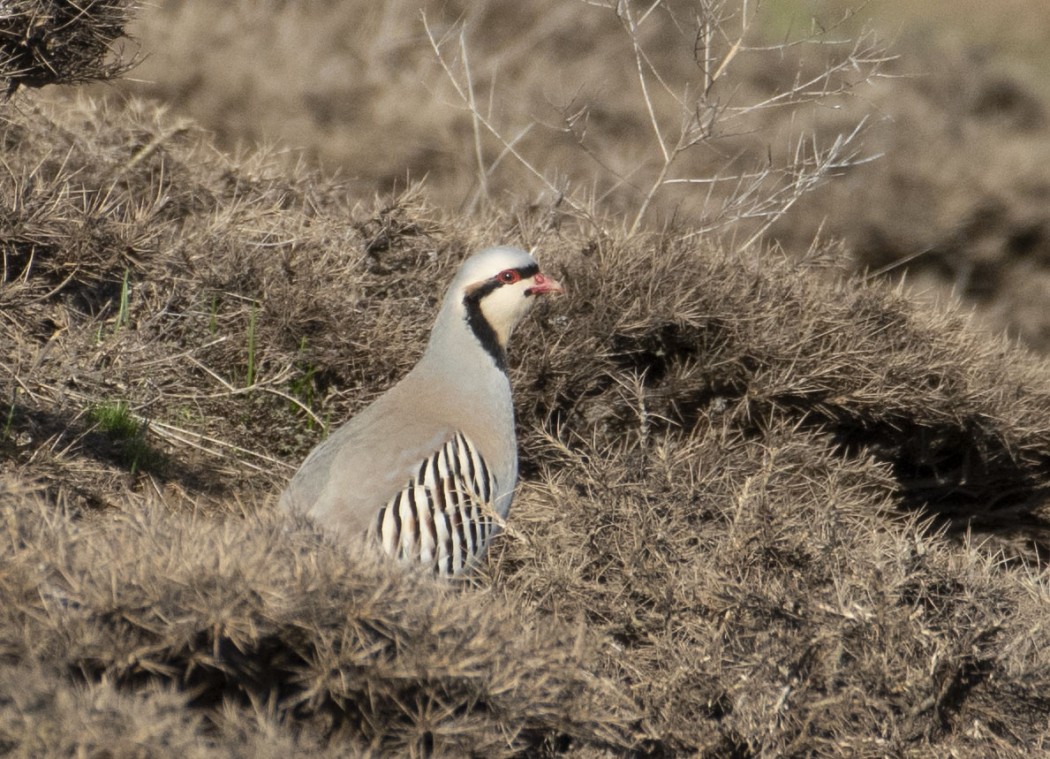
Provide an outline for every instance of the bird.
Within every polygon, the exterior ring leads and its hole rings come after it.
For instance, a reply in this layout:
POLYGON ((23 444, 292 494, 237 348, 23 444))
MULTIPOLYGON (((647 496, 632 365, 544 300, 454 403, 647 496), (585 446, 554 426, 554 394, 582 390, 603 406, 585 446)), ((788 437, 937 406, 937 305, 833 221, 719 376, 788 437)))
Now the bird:
POLYGON ((485 249, 465 259, 449 286, 420 360, 401 380, 330 435, 310 452, 281 495, 279 508, 286 513, 304 514, 341 540, 362 537, 380 547, 385 554, 404 563, 427 568, 437 575, 454 578, 477 566, 509 513, 518 474, 518 454, 510 380, 507 374, 507 350, 512 331, 540 298, 564 292, 559 282, 543 273, 534 257, 520 248, 500 246, 485 249))

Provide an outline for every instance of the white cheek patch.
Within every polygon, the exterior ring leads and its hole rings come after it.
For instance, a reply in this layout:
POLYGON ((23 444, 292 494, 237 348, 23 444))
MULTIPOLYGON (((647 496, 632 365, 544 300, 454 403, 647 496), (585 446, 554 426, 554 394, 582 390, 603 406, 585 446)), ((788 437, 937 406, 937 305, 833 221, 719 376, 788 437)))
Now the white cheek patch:
POLYGON ((513 285, 507 285, 495 290, 482 299, 480 305, 481 313, 492 328, 502 346, 506 346, 514 328, 531 306, 533 299, 525 295, 525 282, 520 282, 513 285))

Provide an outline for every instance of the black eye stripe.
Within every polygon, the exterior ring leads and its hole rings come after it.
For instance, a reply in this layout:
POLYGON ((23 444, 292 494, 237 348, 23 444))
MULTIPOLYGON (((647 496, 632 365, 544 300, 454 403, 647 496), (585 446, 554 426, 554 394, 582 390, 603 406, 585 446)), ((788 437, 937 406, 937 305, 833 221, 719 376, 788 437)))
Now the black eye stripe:
MULTIPOLYGON (((539 266, 536 264, 532 264, 522 267, 516 267, 504 271, 513 271, 517 273, 521 279, 527 279, 539 273, 539 266)), ((496 280, 501 287, 504 283, 501 278, 497 275, 496 280)))
MULTIPOLYGON (((504 285, 497 274, 479 283, 465 295, 463 301, 466 311, 468 324, 481 344, 492 357, 496 364, 502 371, 506 372, 506 358, 504 348, 500 344, 495 332, 481 311, 481 302, 485 297, 504 285)), ((535 276, 539 271, 539 265, 531 264, 523 267, 517 267, 512 270, 518 273, 523 280, 535 276)))

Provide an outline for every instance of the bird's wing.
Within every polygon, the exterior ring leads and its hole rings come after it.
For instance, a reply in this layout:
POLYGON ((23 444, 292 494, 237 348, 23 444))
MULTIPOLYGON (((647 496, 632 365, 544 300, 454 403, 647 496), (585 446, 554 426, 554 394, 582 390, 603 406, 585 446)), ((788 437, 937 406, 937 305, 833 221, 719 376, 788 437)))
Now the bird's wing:
POLYGON ((483 555, 498 525, 496 502, 499 486, 497 478, 475 444, 463 432, 456 432, 422 460, 404 487, 378 510, 372 531, 386 553, 400 559, 431 566, 440 574, 450 576, 462 572, 483 555))
POLYGON ((420 461, 429 456, 456 432, 454 428, 409 409, 407 414, 402 411, 406 405, 388 393, 337 430, 310 453, 288 485, 281 499, 281 507, 288 511, 304 513, 324 526, 348 537, 363 535, 372 523, 377 510, 399 491, 418 470, 420 461))
POLYGON ((282 495, 281 508, 307 515, 323 526, 347 539, 371 533, 389 554, 433 566, 439 574, 457 574, 480 558, 509 508, 516 476, 516 456, 512 419, 498 419, 483 405, 471 407, 470 413, 449 413, 448 388, 435 381, 409 381, 408 377, 333 433, 309 455, 282 495))

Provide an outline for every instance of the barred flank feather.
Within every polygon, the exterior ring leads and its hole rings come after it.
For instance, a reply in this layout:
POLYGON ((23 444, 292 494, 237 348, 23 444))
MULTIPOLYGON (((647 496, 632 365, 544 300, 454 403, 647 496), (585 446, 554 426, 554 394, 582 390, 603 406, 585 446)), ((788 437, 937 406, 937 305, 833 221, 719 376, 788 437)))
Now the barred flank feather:
POLYGON ((444 576, 456 575, 469 567, 485 551, 492 536, 495 493, 499 492, 496 479, 475 445, 463 433, 458 433, 422 462, 414 478, 378 512, 375 524, 376 538, 387 554, 405 560, 432 566, 435 572, 444 576))

